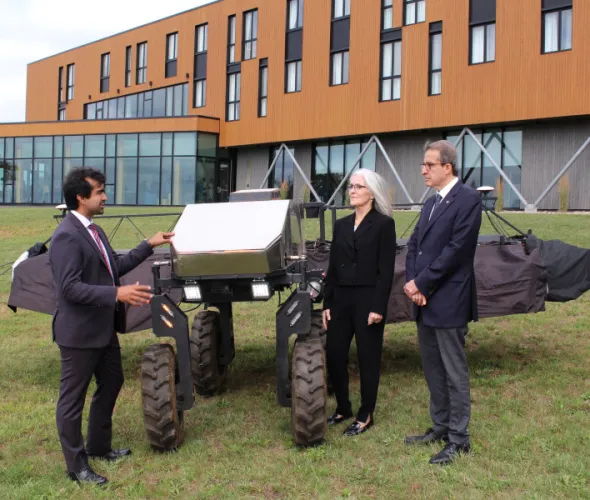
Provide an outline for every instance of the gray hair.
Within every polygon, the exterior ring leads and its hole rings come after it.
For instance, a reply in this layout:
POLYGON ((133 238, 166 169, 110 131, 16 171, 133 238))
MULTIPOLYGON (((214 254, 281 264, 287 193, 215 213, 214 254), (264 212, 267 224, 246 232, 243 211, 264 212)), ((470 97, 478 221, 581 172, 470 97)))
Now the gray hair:
POLYGON ((457 151, 454 145, 450 141, 446 140, 440 140, 438 141, 429 143, 425 146, 424 151, 433 150, 438 151, 440 156, 440 160, 443 165, 447 164, 451 164, 454 177, 459 175, 457 164, 457 151))
POLYGON ((369 190, 374 197, 373 206, 376 210, 386 216, 391 217, 392 213, 391 201, 391 197, 389 193, 389 186, 385 179, 374 171, 360 168, 351 175, 358 175, 363 177, 369 190))

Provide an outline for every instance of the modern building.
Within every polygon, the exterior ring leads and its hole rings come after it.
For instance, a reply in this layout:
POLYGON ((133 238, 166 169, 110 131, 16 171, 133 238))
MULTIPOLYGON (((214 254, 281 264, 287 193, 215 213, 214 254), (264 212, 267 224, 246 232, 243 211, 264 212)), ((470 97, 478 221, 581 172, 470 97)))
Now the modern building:
MULTIPOLYGON (((446 137, 452 139, 468 126, 523 197, 505 184, 503 206, 518 209, 535 200, 590 135, 590 30, 590 1, 576 0, 222 0, 28 64, 26 123, 0 124, 0 202, 5 203, 60 203, 62 177, 70 168, 81 164, 105 169, 111 204, 169 205, 226 200, 230 190, 260 187, 280 146, 285 144, 325 202, 373 135, 377 135, 414 203, 424 192, 419 166, 425 142, 446 137)), ((496 185, 499 173, 469 134, 459 144, 462 174, 468 185, 496 185)), ((590 146, 568 172, 570 209, 590 209, 590 146)), ((308 192, 289 155, 282 151, 268 182, 282 187, 289 196, 308 196, 308 192)), ((362 160, 362 168, 376 169, 390 180, 396 203, 409 203, 380 149, 373 142, 362 160)), ((557 187, 538 206, 542 209, 558 209, 557 187)))

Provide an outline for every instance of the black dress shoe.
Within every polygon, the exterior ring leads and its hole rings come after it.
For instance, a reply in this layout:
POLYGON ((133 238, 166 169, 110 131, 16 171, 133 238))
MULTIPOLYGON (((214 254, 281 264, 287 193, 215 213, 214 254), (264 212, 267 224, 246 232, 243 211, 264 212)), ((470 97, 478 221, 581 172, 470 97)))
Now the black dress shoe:
POLYGON ((372 417, 368 424, 362 426, 361 422, 356 421, 349 426, 343 433, 346 436, 355 436, 363 433, 373 426, 374 422, 372 417))
POLYGON ((98 455, 98 454, 87 453, 88 456, 92 458, 97 458, 105 460, 110 462, 115 461, 126 456, 131 455, 131 449, 116 449, 110 451, 105 454, 98 455))
POLYGON ((335 425, 343 422, 348 419, 352 418, 353 414, 352 413, 346 414, 339 414, 335 411, 329 418, 328 416, 327 423, 329 425, 335 425))
POLYGON ((458 454, 470 454, 470 445, 471 444, 467 443, 460 445, 453 443, 448 443, 440 452, 432 457, 429 462, 431 464, 435 464, 444 465, 449 464, 454 461, 458 454))
POLYGON ((98 486, 104 486, 109 482, 106 478, 97 474, 89 467, 81 471, 70 473, 68 475, 70 479, 79 483, 90 484, 94 484, 98 486))
POLYGON ((433 442, 442 441, 448 444, 448 436, 446 433, 444 434, 435 433, 433 429, 429 428, 423 435, 410 436, 406 436, 404 442, 407 444, 428 444, 433 442))

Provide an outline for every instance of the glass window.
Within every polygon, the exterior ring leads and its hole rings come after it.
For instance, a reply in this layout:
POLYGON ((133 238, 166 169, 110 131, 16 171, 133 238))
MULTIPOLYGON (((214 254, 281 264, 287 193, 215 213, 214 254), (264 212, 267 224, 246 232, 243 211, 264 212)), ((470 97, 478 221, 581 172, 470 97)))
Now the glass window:
POLYGON ((4 151, 5 153, 4 144, 4 139, 2 138, 0 138, 0 159, 3 159, 4 157, 4 151))
POLYGON ((198 140, 198 147, 197 152, 198 156, 205 156, 214 157, 216 156, 217 140, 217 136, 213 134, 201 133, 199 132, 197 136, 198 140))
POLYGON ((125 117, 125 97, 121 97, 117 99, 117 119, 124 119, 125 117))
POLYGON ((183 98, 182 105, 182 115, 187 117, 188 113, 188 84, 183 84, 182 87, 182 100, 183 98))
MULTIPOLYGON (((376 170, 376 159, 377 147, 375 143, 373 142, 365 153, 361 161, 361 168, 362 168, 374 171, 376 170)), ((367 142, 363 142, 363 149, 367 142)))
POLYGON ((196 133, 192 132, 186 133, 174 133, 174 156, 186 155, 190 155, 192 156, 196 155, 196 133))
POLYGON ((115 178, 115 159, 113 158, 107 158, 105 161, 105 170, 106 184, 114 184, 116 179, 115 178))
POLYGON ((174 102, 173 95, 173 87, 170 87, 166 89, 166 109, 165 116, 173 116, 173 106, 174 102))
POLYGON ((105 161, 104 158, 85 158, 84 162, 84 166, 94 168, 104 173, 104 165, 105 161))
POLYGON ((15 139, 15 153, 14 158, 33 158, 33 141, 31 137, 27 137, 21 138, 20 137, 15 139))
POLYGON ((332 53, 332 72, 331 85, 335 86, 336 85, 347 84, 349 75, 349 51, 332 53))
POLYGON ((336 19, 347 16, 350 16, 350 4, 351 4, 350 0, 334 0, 333 5, 333 19, 336 19))
POLYGON ((288 0, 288 29, 290 30, 300 28, 303 26, 303 4, 304 0, 288 0))
POLYGON ((543 52, 548 53, 569 50, 572 48, 572 8, 543 13, 543 52))
MULTIPOLYGON (((522 130, 506 130, 504 134, 503 162, 502 167, 504 171, 516 188, 520 190, 521 184, 522 162, 522 130)), ((522 206, 520 200, 514 191, 506 184, 504 184, 504 207, 508 208, 518 209, 522 206)))
POLYGON ((196 194, 196 203, 209 203, 215 201, 215 160, 203 158, 199 158, 197 165, 196 194))
POLYGON ((52 191, 52 159, 36 159, 34 163, 33 178, 33 203, 38 204, 47 204, 51 203, 52 191))
POLYGON ((85 138, 85 157, 105 157, 105 135, 86 135, 85 138))
POLYGON ((135 205, 137 202, 136 198, 137 180, 137 158, 117 158, 116 181, 116 203, 122 205, 135 205))
POLYGON ((206 80, 202 79, 204 80, 199 80, 195 82, 195 107, 204 107, 206 104, 206 80))
POLYGON ((183 112, 183 106, 182 108, 183 100, 183 90, 181 84, 173 87, 174 97, 174 109, 173 116, 182 116, 183 112))
POLYGON ((161 180, 160 203, 162 205, 171 205, 172 201, 172 157, 163 157, 161 160, 161 180))
POLYGON ((138 97, 136 93, 135 95, 131 95, 126 97, 125 112, 125 118, 136 118, 138 110, 138 97))
POLYGON ((437 95, 441 94, 442 88, 442 33, 430 34, 430 72, 429 91, 429 95, 437 95))
POLYGON ((5 141, 5 158, 13 158, 14 156, 14 139, 12 138, 6 138, 5 141))
POLYGON ((86 105, 86 119, 88 120, 92 120, 96 119, 96 103, 91 103, 86 105))
MULTIPOLYGON (((471 187, 476 188, 480 186, 481 164, 481 151, 475 142, 471 137, 466 135, 464 138, 464 162, 462 176, 465 183, 471 187)), ((474 133, 478 140, 482 141, 481 133, 474 133)))
POLYGON ((115 198, 115 186, 113 185, 107 185, 105 188, 105 193, 107 197, 106 205, 107 204, 111 205, 114 204, 115 198))
POLYGON ((171 133, 164 133, 163 135, 162 148, 162 155, 165 156, 171 156, 172 154, 172 150, 173 134, 171 133))
POLYGON ((302 61, 287 62, 287 93, 296 92, 301 91, 302 83, 302 61))
POLYGON ((148 134, 139 134, 139 156, 160 156, 161 134, 157 133, 152 133, 148 134))
POLYGON ((65 158, 64 161, 64 169, 63 173, 64 177, 68 175, 70 171, 74 168, 80 167, 84 165, 83 158, 65 158))
POLYGON ((109 112, 108 110, 109 115, 109 119, 116 119, 117 117, 117 99, 110 99, 108 102, 109 112))
POLYGON ((21 159, 15 161, 14 199, 15 203, 32 203, 32 187, 33 167, 32 160, 19 160, 21 159))
POLYGON ((313 178, 313 186, 321 199, 325 202, 330 198, 332 191, 331 184, 329 181, 328 173, 329 153, 329 146, 326 144, 320 144, 315 147, 313 178))
POLYGON ((392 0, 383 0, 383 11, 382 18, 383 22, 382 27, 383 30, 392 29, 393 27, 393 9, 392 0))
POLYGON ((106 136, 106 156, 107 156, 111 157, 117 155, 115 154, 116 148, 116 135, 112 134, 106 136))
POLYGON ((166 89, 158 89, 153 92, 153 100, 152 117, 162 117, 166 116, 166 89))
POLYGON ((471 27, 471 64, 478 64, 488 62, 493 62, 495 59, 495 23, 471 27))
POLYGON ((61 158, 63 155, 63 136, 55 136, 54 139, 54 152, 53 156, 56 158, 61 158))
POLYGON ((119 134, 117 142, 117 156, 136 157, 138 156, 138 134, 119 134))
POLYGON ((244 13, 243 40, 243 60, 253 59, 257 57, 257 37, 258 15, 258 10, 255 10, 244 13))
POLYGON ((185 205, 195 203, 196 160, 194 156, 192 157, 175 157, 173 160, 173 205, 185 205))
POLYGON ((64 156, 70 158, 75 157, 79 157, 83 156, 84 136, 64 136, 64 156))
POLYGON ((424 22, 425 20, 425 0, 405 0, 404 9, 405 7, 405 24, 408 25, 424 22))
POLYGON ((159 205, 160 181, 160 157, 156 158, 139 158, 139 173, 138 196, 138 205, 159 205))
POLYGON ((34 137, 34 154, 36 158, 51 158, 53 155, 53 137, 34 137))
POLYGON ((382 68, 381 91, 381 101, 387 101, 401 99, 401 89, 402 41, 395 41, 397 42, 386 43, 382 45, 382 68))
POLYGON ((62 193, 63 174, 62 173, 63 168, 63 164, 61 159, 53 159, 53 190, 52 202, 56 204, 60 204, 63 198, 62 193))
MULTIPOLYGON (((483 134, 483 143, 488 152, 492 157, 496 164, 501 167, 502 163, 502 130, 492 130, 483 134)), ((481 185, 485 185, 495 187, 499 177, 499 173, 486 154, 482 154, 483 167, 482 174, 481 185)))

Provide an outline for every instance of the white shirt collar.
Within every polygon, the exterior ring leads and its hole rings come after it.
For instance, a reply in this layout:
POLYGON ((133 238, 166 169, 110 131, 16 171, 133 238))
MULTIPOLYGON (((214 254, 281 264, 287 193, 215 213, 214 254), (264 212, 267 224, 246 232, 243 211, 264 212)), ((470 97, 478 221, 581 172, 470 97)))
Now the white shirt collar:
POLYGON ((459 181, 459 177, 454 177, 445 187, 438 192, 442 199, 444 199, 452 189, 459 181))
POLYGON ((74 210, 72 210, 71 213, 82 223, 85 228, 89 228, 87 227, 92 224, 92 220, 87 219, 86 217, 82 215, 78 212, 74 210))

